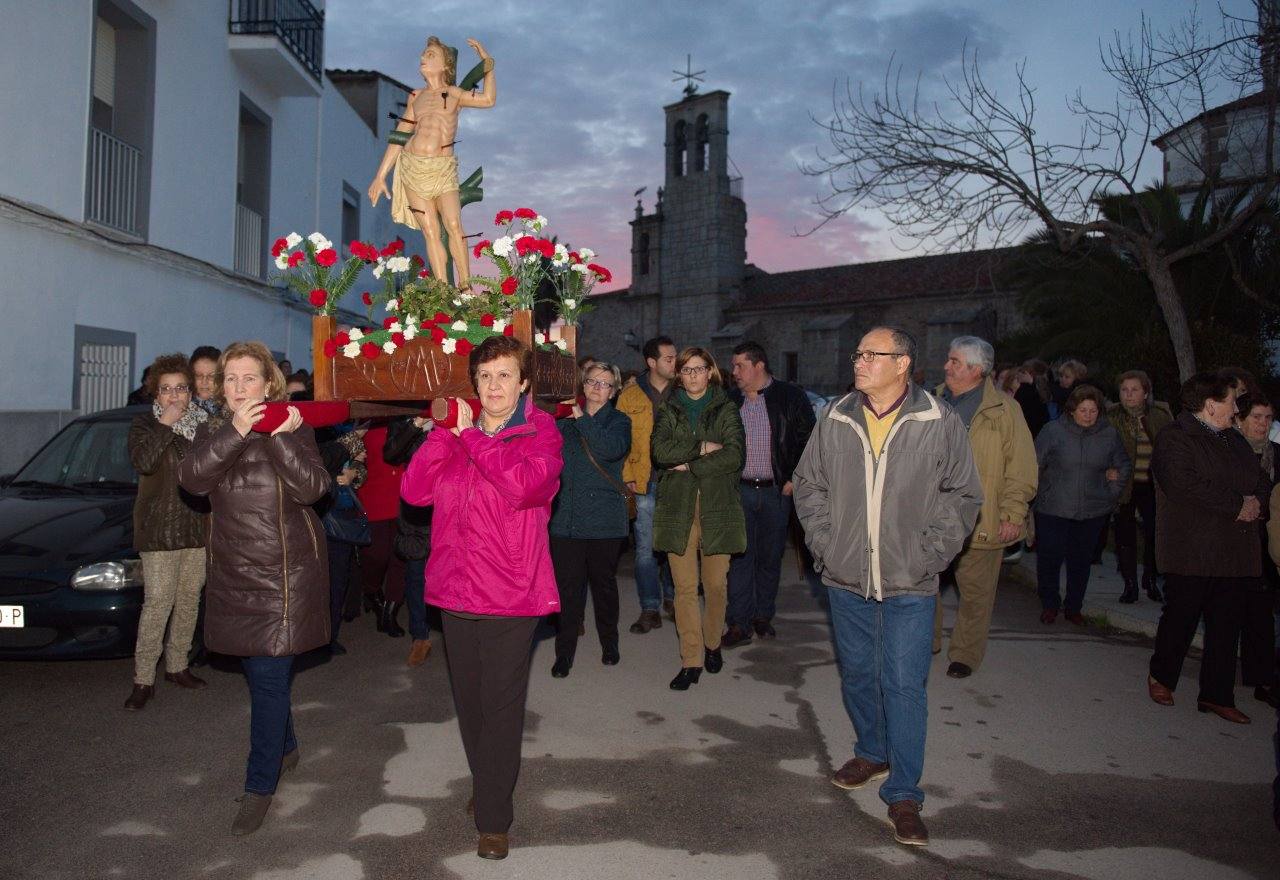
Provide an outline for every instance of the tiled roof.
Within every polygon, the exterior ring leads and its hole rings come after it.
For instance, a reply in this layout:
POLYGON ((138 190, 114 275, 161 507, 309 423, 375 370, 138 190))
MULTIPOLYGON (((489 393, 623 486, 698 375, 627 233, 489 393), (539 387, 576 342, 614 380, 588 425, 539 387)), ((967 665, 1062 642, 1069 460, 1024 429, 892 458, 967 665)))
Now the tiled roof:
POLYGON ((1220 117, 1232 112, 1257 107, 1264 107, 1278 97, 1271 91, 1265 89, 1243 97, 1228 103, 1211 108, 1154 138, 1151 142, 1156 147, 1163 149, 1163 144, 1174 134, 1198 122, 1220 117))
POLYGON ((380 78, 408 92, 414 91, 411 87, 388 75, 377 70, 355 69, 326 69, 325 73, 332 79, 365 79, 380 78))
POLYGON ((847 304, 870 301, 993 291, 992 273, 1012 252, 1012 247, 987 250, 916 257, 768 274, 758 270, 745 277, 740 309, 749 309, 804 305, 847 304))

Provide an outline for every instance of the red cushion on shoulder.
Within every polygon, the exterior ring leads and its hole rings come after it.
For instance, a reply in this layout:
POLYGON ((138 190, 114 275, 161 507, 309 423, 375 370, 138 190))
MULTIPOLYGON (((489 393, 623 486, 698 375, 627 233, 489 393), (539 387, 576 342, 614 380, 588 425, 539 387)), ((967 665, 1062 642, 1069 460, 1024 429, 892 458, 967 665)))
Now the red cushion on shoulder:
POLYGON ((337 401, 269 401, 264 404, 266 408, 263 417, 252 427, 255 431, 269 433, 284 423, 288 416, 288 407, 292 406, 298 409, 303 419, 304 423, 314 428, 330 426, 347 421, 350 417, 349 401, 343 400, 337 401))

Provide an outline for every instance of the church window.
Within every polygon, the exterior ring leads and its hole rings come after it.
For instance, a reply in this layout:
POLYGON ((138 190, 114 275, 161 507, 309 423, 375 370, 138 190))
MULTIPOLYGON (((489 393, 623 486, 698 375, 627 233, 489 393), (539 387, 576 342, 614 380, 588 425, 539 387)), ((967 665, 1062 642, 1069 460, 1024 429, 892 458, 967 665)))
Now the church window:
POLYGON ((648 275, 650 268, 650 259, 649 255, 650 241, 649 233, 645 232, 640 234, 639 241, 638 275, 648 275))
POLYGON ((686 123, 683 119, 675 122, 673 142, 673 175, 677 177, 684 176, 687 170, 687 144, 686 123))
POLYGON ((706 114, 701 114, 697 119, 695 127, 695 137, 694 170, 701 172, 709 169, 709 147, 708 118, 706 114))

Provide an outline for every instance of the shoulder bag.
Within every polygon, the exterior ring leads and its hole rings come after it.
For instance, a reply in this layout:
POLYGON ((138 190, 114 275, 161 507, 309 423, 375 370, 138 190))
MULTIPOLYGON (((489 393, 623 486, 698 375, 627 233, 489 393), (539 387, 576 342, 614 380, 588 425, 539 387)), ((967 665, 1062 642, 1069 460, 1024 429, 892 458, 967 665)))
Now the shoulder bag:
POLYGON ((604 470, 592 455, 589 445, 585 437, 579 435, 580 442, 588 459, 595 468, 627 501, 628 519, 635 519, 637 515, 636 499, 635 492, 604 470))

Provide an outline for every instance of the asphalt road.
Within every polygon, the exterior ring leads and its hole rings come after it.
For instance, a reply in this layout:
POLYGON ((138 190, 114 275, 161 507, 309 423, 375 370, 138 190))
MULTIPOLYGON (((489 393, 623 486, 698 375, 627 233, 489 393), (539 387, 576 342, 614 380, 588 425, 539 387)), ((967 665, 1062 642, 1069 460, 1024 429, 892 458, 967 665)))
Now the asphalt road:
POLYGON ((142 714, 120 709, 131 683, 132 661, 0 664, 0 878, 187 878, 276 880, 386 878, 809 878, 813 877, 1240 878, 1275 878, 1280 842, 1270 811, 1275 715, 1240 688, 1237 701, 1256 721, 1243 728, 1194 711, 1196 661, 1188 662, 1174 709, 1155 707, 1144 694, 1149 643, 1140 638, 1038 624, 1035 597, 1014 573, 1002 588, 988 661, 971 680, 947 679, 945 651, 931 673, 925 816, 933 839, 926 851, 895 845, 874 788, 845 794, 826 780, 851 755, 852 731, 841 705, 824 606, 788 559, 776 641, 726 651, 725 669, 681 695, 666 688, 679 665, 674 624, 640 637, 624 631, 636 614, 633 584, 624 566, 622 664, 603 668, 593 632, 584 637, 570 678, 551 679, 552 643, 537 646, 510 858, 497 864, 474 857, 475 832, 464 810, 470 787, 450 699, 440 636, 428 664, 412 671, 403 665, 408 643, 375 633, 368 615, 346 629, 347 656, 308 664, 296 676, 293 701, 303 763, 283 781, 264 829, 245 839, 227 833, 242 785, 248 726, 247 688, 234 664, 202 670, 211 687, 195 693, 164 685, 142 714))

